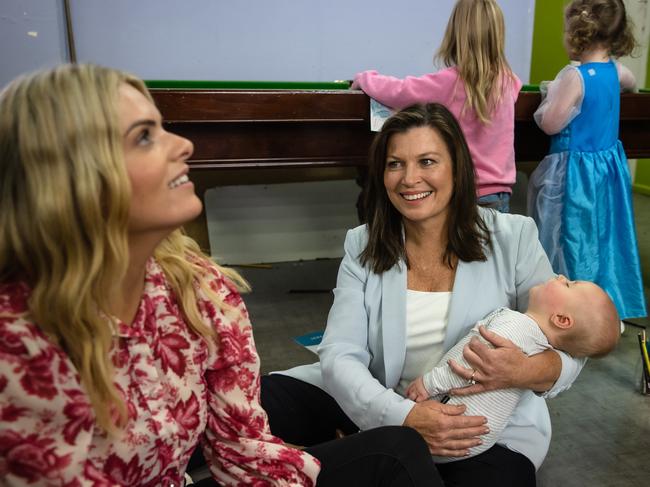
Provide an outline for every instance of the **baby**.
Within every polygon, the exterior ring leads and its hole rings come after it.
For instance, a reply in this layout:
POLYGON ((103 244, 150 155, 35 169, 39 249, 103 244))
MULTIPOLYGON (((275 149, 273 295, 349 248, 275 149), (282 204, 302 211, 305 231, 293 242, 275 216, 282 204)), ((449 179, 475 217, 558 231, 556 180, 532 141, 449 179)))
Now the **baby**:
MULTIPOLYGON (((469 385, 467 381, 452 372, 448 365, 450 358, 467 367, 469 366, 463 357, 463 348, 474 335, 481 339, 478 329, 481 325, 493 332, 512 341, 528 355, 539 353, 549 348, 556 348, 576 357, 603 357, 615 348, 620 335, 619 320, 615 305, 605 291, 595 284, 587 281, 570 281, 565 277, 560 275, 530 289, 529 305, 525 314, 506 308, 498 309, 476 324, 469 333, 444 355, 436 367, 410 384, 406 392, 407 397, 418 402, 433 397, 439 399, 451 389, 469 385)), ((470 456, 474 456, 490 448, 495 444, 506 425, 512 412, 525 391, 520 389, 501 389, 488 391, 462 397, 452 397, 449 403, 466 405, 466 415, 481 415, 487 417, 491 432, 481 437, 483 444, 470 449, 470 456)), ((460 459, 453 457, 435 457, 436 462, 447 462, 460 459)))

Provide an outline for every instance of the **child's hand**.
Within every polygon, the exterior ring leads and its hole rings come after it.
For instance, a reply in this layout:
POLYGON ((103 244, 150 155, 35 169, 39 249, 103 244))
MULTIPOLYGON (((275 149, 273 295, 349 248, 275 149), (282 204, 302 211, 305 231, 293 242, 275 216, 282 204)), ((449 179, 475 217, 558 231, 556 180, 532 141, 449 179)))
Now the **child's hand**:
POLYGON ((410 399, 416 402, 420 402, 429 399, 430 395, 429 394, 424 386, 422 377, 419 377, 408 385, 406 392, 406 396, 410 399))

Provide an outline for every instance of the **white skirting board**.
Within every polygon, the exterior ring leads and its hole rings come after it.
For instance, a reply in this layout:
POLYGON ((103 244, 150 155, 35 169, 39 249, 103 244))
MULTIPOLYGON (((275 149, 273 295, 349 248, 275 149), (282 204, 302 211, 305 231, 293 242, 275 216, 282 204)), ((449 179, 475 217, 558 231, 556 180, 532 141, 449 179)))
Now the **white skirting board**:
POLYGON ((259 185, 222 186, 209 189, 205 194, 205 201, 211 254, 220 264, 264 263, 342 257, 346 231, 358 225, 355 203, 360 189, 353 180, 343 180, 259 185))

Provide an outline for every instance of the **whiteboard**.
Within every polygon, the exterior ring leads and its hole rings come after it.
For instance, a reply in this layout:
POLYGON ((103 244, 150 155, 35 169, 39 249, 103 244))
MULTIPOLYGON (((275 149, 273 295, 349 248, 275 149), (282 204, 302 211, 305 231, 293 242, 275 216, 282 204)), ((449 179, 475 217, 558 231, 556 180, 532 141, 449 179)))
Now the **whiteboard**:
MULTIPOLYGON (((433 56, 441 41, 454 0, 405 0, 399 3, 394 0, 224 0, 71 0, 71 6, 78 59, 126 69, 146 79, 186 79, 327 81, 352 78, 356 72, 369 68, 395 76, 420 75, 434 70, 433 56)), ((501 0, 500 5, 504 11, 507 32, 506 53, 513 70, 526 83, 529 78, 535 0, 501 0)))
POLYGON ((67 46, 65 32, 65 19, 62 0, 0 0, 0 88, 19 75, 39 69, 54 66, 67 60, 67 46))

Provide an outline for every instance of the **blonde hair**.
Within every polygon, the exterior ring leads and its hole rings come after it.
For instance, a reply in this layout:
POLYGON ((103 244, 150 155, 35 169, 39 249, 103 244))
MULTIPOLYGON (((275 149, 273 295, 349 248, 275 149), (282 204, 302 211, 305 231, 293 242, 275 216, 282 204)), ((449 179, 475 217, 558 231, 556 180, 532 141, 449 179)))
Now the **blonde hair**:
POLYGON ((589 296, 589 300, 582 303, 573 313, 575 320, 574 326, 563 332, 558 334, 556 346, 575 357, 582 357, 601 358, 611 352, 616 346, 620 337, 620 319, 615 305, 607 293, 599 287, 592 283, 594 287, 589 296))
POLYGON ((574 0, 566 7, 565 14, 566 43, 572 57, 578 57, 586 50, 597 44, 601 44, 608 49, 609 54, 615 57, 620 57, 632 53, 637 44, 632 32, 632 26, 627 16, 625 6, 622 0, 574 0))
MULTIPOLYGON (((91 65, 64 65, 15 80, 0 93, 0 258, 0 283, 25 282, 31 289, 28 305, 28 318, 64 350, 76 368, 95 412, 97 423, 110 433, 127 421, 125 402, 113 381, 113 369, 109 356, 113 340, 109 304, 116 295, 129 263, 127 226, 130 200, 130 183, 126 172, 117 110, 118 88, 125 82, 151 99, 142 81, 128 74, 112 69, 91 65)), ((159 245, 155 254, 179 300, 179 305, 191 329, 207 338, 215 333, 202 320, 196 302, 196 292, 202 292, 222 309, 227 309, 203 281, 200 263, 208 259, 190 239, 177 230, 159 245)), ((232 270, 223 272, 244 288, 246 284, 232 270)))
POLYGON ((463 82, 466 95, 465 108, 471 108, 482 123, 489 123, 493 111, 500 101, 505 90, 514 80, 514 76, 505 56, 505 24, 502 12, 495 0, 458 0, 449 19, 441 46, 436 54, 436 59, 440 59, 446 66, 456 66, 463 82))

